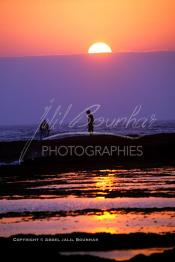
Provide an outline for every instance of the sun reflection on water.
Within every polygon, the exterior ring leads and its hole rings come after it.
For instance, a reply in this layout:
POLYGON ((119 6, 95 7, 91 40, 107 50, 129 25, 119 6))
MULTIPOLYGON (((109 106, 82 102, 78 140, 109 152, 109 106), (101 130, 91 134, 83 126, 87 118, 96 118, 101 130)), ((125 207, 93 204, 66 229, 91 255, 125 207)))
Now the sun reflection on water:
POLYGON ((106 174, 102 176, 97 177, 93 177, 92 180, 95 184, 95 187, 98 189, 96 190, 103 191, 112 191, 114 187, 114 186, 116 183, 116 173, 110 173, 106 174))
POLYGON ((102 221, 107 220, 105 221, 112 220, 116 219, 117 215, 118 214, 112 214, 111 212, 105 211, 99 214, 97 213, 95 217, 95 219, 102 221))

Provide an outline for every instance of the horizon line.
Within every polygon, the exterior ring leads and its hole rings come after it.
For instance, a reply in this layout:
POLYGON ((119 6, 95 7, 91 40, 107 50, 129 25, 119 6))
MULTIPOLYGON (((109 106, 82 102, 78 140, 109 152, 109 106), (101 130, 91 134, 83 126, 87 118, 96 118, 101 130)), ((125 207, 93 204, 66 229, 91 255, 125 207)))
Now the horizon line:
POLYGON ((149 50, 144 50, 140 51, 128 50, 129 51, 121 50, 116 52, 108 53, 88 54, 90 53, 69 53, 51 54, 47 54, 29 55, 20 55, 4 56, 0 56, 0 59, 5 58, 23 58, 40 57, 44 57, 67 56, 83 56, 88 55, 86 56, 103 55, 109 55, 124 54, 130 54, 135 53, 133 54, 142 53, 168 53, 175 52, 175 50, 163 49, 151 49, 149 50))
MULTIPOLYGON (((40 121, 31 123, 27 122, 29 123, 2 123, 0 126, 0 128, 3 127, 20 126, 33 126, 38 125, 38 122, 40 121)), ((171 121, 175 122, 175 118, 162 118, 155 120, 158 122, 173 122, 171 121)), ((85 122, 80 122, 83 124, 85 124, 85 122)), ((65 123, 66 126, 68 123, 65 123)))

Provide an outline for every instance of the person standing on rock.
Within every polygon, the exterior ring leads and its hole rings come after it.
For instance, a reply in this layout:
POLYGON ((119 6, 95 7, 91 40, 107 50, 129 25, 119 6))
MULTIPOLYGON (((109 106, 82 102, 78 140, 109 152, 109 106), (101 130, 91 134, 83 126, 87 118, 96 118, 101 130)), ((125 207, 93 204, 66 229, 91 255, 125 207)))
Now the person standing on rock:
POLYGON ((42 139, 44 137, 49 136, 50 128, 48 123, 45 119, 40 125, 39 132, 40 130, 40 139, 42 139))
POLYGON ((94 117, 89 109, 88 111, 87 109, 86 113, 88 117, 88 131, 90 135, 92 135, 94 130, 94 117))

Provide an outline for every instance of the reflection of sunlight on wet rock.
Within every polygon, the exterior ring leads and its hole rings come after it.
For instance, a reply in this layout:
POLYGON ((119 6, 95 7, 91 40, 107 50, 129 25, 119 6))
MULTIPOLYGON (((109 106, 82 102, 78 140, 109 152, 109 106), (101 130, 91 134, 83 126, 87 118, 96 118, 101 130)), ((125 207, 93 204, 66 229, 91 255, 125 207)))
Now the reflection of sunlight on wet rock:
POLYGON ((118 214, 113 214, 110 212, 104 211, 103 213, 97 216, 96 215, 96 219, 101 221, 104 220, 112 220, 116 219, 117 215, 118 214))
POLYGON ((104 200, 106 198, 103 196, 98 196, 94 199, 99 200, 104 200))
POLYGON ((95 186, 98 190, 102 191, 109 190, 107 191, 112 191, 113 187, 114 187, 114 183, 116 183, 116 177, 114 177, 114 174, 110 173, 110 174, 103 176, 98 177, 98 181, 96 177, 92 178, 94 180, 95 184, 95 186))
POLYGON ((101 232, 122 234, 126 234, 139 232, 160 234, 165 233, 175 233, 175 216, 174 212, 175 208, 174 193, 175 168, 158 168, 160 169, 152 168, 131 169, 125 170, 119 169, 93 170, 74 172, 40 174, 36 176, 31 175, 15 177, 10 175, 1 177, 0 221, 0 236, 9 236, 13 234, 25 233, 42 234, 58 234, 74 232, 81 232, 94 233, 101 232))
POLYGON ((118 232, 117 226, 116 228, 104 226, 105 227, 100 227, 93 229, 95 230, 91 232, 94 233, 99 233, 103 232, 113 234, 119 233, 118 232))

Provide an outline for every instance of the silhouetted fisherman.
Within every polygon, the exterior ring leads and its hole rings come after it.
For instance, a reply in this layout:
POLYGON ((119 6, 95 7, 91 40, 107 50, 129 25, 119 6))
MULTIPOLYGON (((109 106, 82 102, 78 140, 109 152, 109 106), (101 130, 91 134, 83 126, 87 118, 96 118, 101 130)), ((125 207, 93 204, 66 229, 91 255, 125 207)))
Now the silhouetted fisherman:
POLYGON ((87 110, 86 113, 88 117, 88 131, 90 135, 92 135, 94 130, 94 119, 93 115, 92 115, 90 110, 87 110))
POLYGON ((48 122, 46 120, 42 120, 44 121, 40 124, 40 129, 39 127, 40 133, 40 139, 42 139, 44 137, 49 136, 50 130, 50 128, 48 122))

